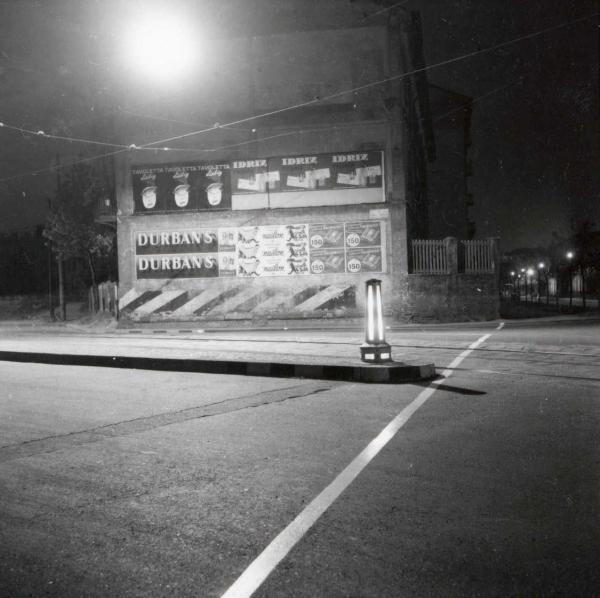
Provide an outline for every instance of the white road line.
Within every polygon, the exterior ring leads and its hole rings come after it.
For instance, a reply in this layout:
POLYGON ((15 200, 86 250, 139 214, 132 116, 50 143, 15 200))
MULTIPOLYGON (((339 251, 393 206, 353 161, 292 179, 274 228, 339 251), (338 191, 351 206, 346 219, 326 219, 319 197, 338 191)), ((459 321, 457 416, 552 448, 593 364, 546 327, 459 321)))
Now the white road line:
MULTIPOLYGON (((412 416, 433 394, 441 381, 435 381, 426 388, 387 425, 321 493, 313 499, 287 527, 283 529, 222 596, 222 598, 249 598, 302 538, 321 516, 387 444, 412 416)), ((450 377, 454 369, 475 349, 492 335, 486 334, 473 343, 452 361, 442 373, 444 379, 450 377)))
POLYGON ((504 327, 505 323, 506 322, 500 322, 496 329, 496 330, 500 330, 504 327))

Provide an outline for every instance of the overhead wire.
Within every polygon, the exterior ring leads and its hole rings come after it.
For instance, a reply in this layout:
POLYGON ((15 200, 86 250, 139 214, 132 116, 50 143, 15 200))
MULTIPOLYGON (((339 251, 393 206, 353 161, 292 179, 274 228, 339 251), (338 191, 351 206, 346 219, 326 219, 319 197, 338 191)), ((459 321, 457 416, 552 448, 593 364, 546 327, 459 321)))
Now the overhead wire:
POLYGON ((399 7, 409 2, 409 0, 403 0, 393 5, 368 14, 364 15, 363 19, 371 18, 380 14, 390 11, 395 8, 399 7))
POLYGON ((400 80, 424 72, 477 56, 558 30, 597 17, 600 13, 596 12, 531 33, 496 44, 487 48, 480 49, 455 57, 403 73, 375 81, 349 89, 337 92, 321 97, 316 97, 310 100, 243 118, 224 124, 217 123, 213 126, 139 145, 131 144, 115 151, 76 160, 64 165, 56 165, 26 173, 22 173, 0 179, 0 182, 36 175, 46 172, 53 172, 60 168, 67 168, 83 163, 114 156, 130 150, 149 149, 169 151, 168 147, 154 148, 155 145, 162 145, 170 142, 203 134, 216 129, 220 129, 261 119, 321 103, 345 95, 355 93, 387 83, 400 80))
POLYGON ((439 115, 438 115, 431 119, 432 123, 438 122, 455 113, 465 109, 466 107, 471 105, 499 92, 514 86, 522 82, 522 77, 517 80, 493 89, 481 95, 471 98, 466 102, 462 103, 461 105, 439 115))
POLYGON ((34 136, 57 140, 72 142, 76 142, 111 147, 128 148, 129 146, 123 144, 111 143, 88 139, 57 135, 45 132, 41 130, 36 131, 8 124, 4 122, 0 122, 0 128, 5 128, 34 136))

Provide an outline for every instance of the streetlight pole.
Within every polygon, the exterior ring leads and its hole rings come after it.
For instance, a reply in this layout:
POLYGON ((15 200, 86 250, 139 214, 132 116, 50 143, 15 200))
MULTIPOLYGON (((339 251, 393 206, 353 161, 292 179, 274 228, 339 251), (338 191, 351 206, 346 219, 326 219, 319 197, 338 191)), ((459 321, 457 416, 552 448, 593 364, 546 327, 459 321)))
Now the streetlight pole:
POLYGON ((533 278, 534 270, 530 267, 529 267, 526 272, 526 279, 527 281, 528 279, 531 298, 532 304, 533 302, 533 278))
POLYGON ((569 308, 572 308, 573 289, 572 260, 575 254, 571 251, 566 252, 566 258, 568 259, 569 267, 568 266, 569 278, 569 308))

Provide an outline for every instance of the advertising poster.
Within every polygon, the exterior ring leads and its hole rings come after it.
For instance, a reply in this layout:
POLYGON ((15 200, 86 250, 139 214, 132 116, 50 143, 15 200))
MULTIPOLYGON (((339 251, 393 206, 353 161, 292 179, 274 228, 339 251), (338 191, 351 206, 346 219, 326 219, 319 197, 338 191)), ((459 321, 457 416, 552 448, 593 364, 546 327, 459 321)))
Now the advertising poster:
POLYGON ((232 162, 232 193, 237 195, 269 192, 274 193, 283 191, 332 190, 336 189, 382 187, 383 183, 383 155, 381 151, 376 151, 263 158, 251 160, 241 160, 232 162))
POLYGON ((157 256, 153 255, 141 256, 136 256, 136 270, 138 279, 163 279, 186 278, 213 278, 219 276, 218 254, 179 254, 177 255, 163 255, 157 256))
POLYGON ((328 249, 311 249, 310 256, 310 269, 312 274, 335 273, 341 273, 345 272, 345 254, 343 246, 342 248, 328 249))
POLYGON ((135 167, 131 169, 134 199, 134 208, 136 213, 223 210, 231 209, 231 187, 230 164, 223 164, 200 163, 193 164, 145 166, 135 167))
POLYGON ((219 251, 218 233, 217 229, 196 229, 192 230, 169 231, 151 232, 138 232, 135 237, 136 255, 147 255, 183 253, 189 254, 196 253, 214 253, 219 251))
POLYGON ((381 235, 381 226, 379 221, 366 221, 365 222, 349 223, 345 223, 345 242, 347 247, 351 248, 362 247, 379 246, 382 244, 381 235))
POLYGON ((348 248, 346 252, 346 268, 349 273, 372 272, 382 272, 382 252, 381 247, 369 247, 367 248, 348 248))
POLYGON ((309 227, 309 238, 311 251, 323 248, 344 247, 344 224, 311 224, 309 227))
POLYGON ((267 276, 281 276, 299 274, 308 274, 308 255, 306 225, 282 225, 247 227, 238 229, 238 243, 237 247, 238 263, 238 275, 242 277, 267 276))
POLYGON ((260 209, 293 207, 319 205, 335 205, 384 202, 385 198, 383 191, 384 181, 383 152, 378 150, 363 152, 351 152, 263 158, 233 161, 231 170, 232 184, 232 209, 260 209))
POLYGON ((228 277, 257 277, 374 272, 384 272, 386 268, 385 259, 385 243, 381 221, 365 221, 349 223, 307 224, 290 224, 242 227, 227 227, 216 229, 201 229, 137 232, 135 237, 137 279, 148 279, 228 277))

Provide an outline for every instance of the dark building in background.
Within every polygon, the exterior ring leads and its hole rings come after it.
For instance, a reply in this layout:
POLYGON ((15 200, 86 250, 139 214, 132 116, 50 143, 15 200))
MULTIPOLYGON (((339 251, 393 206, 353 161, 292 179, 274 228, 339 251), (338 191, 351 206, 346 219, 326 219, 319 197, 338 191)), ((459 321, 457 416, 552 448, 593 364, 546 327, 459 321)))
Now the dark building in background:
POLYGON ((429 224, 428 232, 430 238, 440 238, 451 236, 461 239, 472 239, 475 233, 474 223, 469 212, 474 202, 469 184, 473 173, 473 163, 469 152, 471 144, 471 99, 461 94, 433 85, 429 85, 429 94, 435 143, 435 157, 428 165, 428 190, 429 224))

